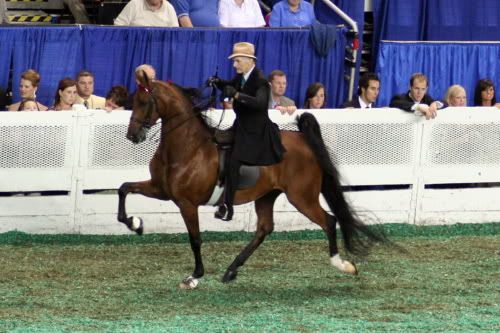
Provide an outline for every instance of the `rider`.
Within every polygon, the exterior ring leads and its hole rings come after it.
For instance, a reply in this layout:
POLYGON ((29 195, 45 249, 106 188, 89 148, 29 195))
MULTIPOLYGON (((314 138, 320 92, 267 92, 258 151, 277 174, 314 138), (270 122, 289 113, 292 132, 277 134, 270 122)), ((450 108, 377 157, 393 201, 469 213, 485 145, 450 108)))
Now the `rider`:
POLYGON ((278 127, 270 119, 268 115, 268 103, 270 95, 270 87, 261 70, 257 69, 254 45, 246 42, 234 43, 233 53, 227 58, 233 60, 233 65, 236 70, 237 74, 231 81, 223 81, 217 77, 210 77, 209 83, 214 84, 217 88, 222 90, 222 97, 231 100, 236 117, 232 127, 234 134, 234 143, 226 173, 224 197, 224 202, 215 213, 215 217, 227 221, 231 220, 233 215, 233 201, 239 177, 239 169, 242 164, 263 166, 279 163, 285 150, 282 146, 278 127))

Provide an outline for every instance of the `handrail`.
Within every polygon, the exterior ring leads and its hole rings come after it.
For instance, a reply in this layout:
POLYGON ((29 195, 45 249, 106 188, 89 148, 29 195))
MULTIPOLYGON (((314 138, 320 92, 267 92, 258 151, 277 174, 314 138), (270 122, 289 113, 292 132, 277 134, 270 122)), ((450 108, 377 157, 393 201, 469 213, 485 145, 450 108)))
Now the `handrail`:
MULTIPOLYGON (((359 31, 357 23, 330 0, 321 0, 326 5, 342 18, 351 27, 354 34, 353 45, 352 49, 353 49, 352 55, 354 64, 356 64, 357 60, 357 56, 359 45, 358 34, 359 36, 359 31)), ((348 100, 352 100, 354 89, 354 85, 356 70, 356 66, 351 68, 348 95, 348 100)), ((311 0, 312 4, 314 5, 315 0, 311 0)))

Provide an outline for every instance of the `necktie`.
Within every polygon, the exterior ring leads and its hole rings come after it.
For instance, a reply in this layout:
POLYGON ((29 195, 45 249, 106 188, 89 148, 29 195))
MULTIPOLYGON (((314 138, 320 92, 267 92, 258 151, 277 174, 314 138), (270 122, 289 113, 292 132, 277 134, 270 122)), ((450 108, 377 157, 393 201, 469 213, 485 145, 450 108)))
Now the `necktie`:
POLYGON ((245 85, 246 81, 245 77, 242 77, 241 84, 242 89, 244 85, 245 85))
POLYGON ((84 105, 88 110, 89 106, 88 102, 86 99, 83 104, 84 104, 84 105))

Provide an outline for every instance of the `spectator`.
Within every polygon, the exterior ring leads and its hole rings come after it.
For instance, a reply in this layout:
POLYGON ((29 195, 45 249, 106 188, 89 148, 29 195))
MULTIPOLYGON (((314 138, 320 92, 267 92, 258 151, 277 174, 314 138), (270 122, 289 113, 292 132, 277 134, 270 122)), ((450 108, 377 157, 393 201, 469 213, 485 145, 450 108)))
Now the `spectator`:
POLYGON ((77 82, 71 78, 67 77, 59 81, 58 87, 55 96, 55 101, 54 106, 50 109, 56 111, 68 110, 72 110, 72 107, 75 102, 77 98, 77 82))
POLYGON ((286 90, 287 84, 286 74, 280 70, 275 70, 271 72, 268 78, 271 88, 271 95, 269 103, 269 108, 279 110, 282 114, 286 113, 291 114, 297 110, 296 105, 294 101, 284 95, 286 90))
POLYGON ((398 108, 408 112, 419 112, 424 115, 425 115, 426 119, 431 119, 435 118, 437 114, 437 110, 443 108, 444 104, 439 101, 435 101, 432 97, 427 94, 428 86, 428 79, 423 73, 414 73, 410 80, 410 90, 405 94, 397 95, 392 98, 390 103, 390 107, 398 108))
POLYGON ((106 94, 105 110, 109 111, 116 110, 120 110, 131 109, 131 105, 129 105, 129 95, 128 91, 126 87, 122 85, 117 85, 112 87, 110 91, 106 94))
POLYGON ((142 73, 146 74, 149 80, 154 81, 156 78, 156 73, 155 68, 151 65, 147 64, 143 64, 136 67, 135 72, 136 82, 139 86, 140 82, 140 77, 144 74, 142 73))
POLYGON ((500 103, 496 103, 495 88, 492 80, 488 79, 482 79, 477 82, 475 89, 474 98, 474 106, 484 106, 488 107, 495 106, 500 107, 500 103))
POLYGON ((320 109, 325 107, 326 102, 326 98, 325 89, 323 84, 318 82, 310 84, 306 91, 304 109, 320 109))
POLYGON ((114 24, 118 26, 142 26, 165 27, 178 27, 179 25, 176 13, 172 5, 165 0, 131 0, 123 9, 119 16, 115 19, 114 24))
POLYGON ((303 27, 312 25, 316 20, 313 6, 309 2, 302 0, 282 0, 274 5, 271 14, 269 24, 270 27, 303 27))
POLYGON ((373 108, 379 94, 380 88, 380 81, 377 75, 373 73, 365 73, 360 79, 358 85, 358 96, 354 97, 351 101, 345 102, 342 106, 342 108, 373 108))
POLYGON ((94 76, 90 71, 83 70, 78 73, 76 83, 77 81, 77 87, 78 95, 75 104, 82 104, 88 109, 104 109, 105 103, 105 98, 99 96, 93 95, 94 89, 94 76))
POLYGON ((32 98, 26 98, 26 99, 22 101, 19 107, 19 111, 39 111, 38 108, 36 101, 32 98))
POLYGON ((462 107, 467 106, 466 92, 464 88, 461 86, 457 84, 450 86, 447 91, 444 99, 446 104, 453 107, 462 107))
MULTIPOLYGON (((47 107, 36 101, 36 93, 41 79, 39 73, 34 70, 30 69, 21 74, 20 86, 19 87, 21 98, 23 100, 29 98, 35 99, 38 109, 39 110, 43 111, 47 110, 47 107)), ((10 105, 8 109, 10 111, 20 111, 20 105, 22 101, 15 103, 10 105)))
POLYGON ((219 0, 170 0, 175 9, 181 27, 220 27, 220 22, 218 14, 218 10, 219 0))
POLYGON ((259 4, 257 0, 220 0, 219 9, 220 24, 224 27, 264 27, 266 23, 265 22, 259 4))

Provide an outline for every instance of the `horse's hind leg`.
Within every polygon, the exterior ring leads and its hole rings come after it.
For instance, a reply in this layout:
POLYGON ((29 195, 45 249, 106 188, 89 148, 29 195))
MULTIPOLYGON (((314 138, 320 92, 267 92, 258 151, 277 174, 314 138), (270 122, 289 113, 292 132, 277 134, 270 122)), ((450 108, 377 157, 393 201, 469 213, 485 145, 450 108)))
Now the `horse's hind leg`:
POLYGON ((326 234, 329 244, 330 263, 343 272, 355 275, 358 273, 356 266, 352 263, 346 260, 341 259, 338 250, 336 232, 336 226, 337 218, 329 214, 322 208, 318 199, 319 195, 312 195, 308 193, 287 192, 288 199, 297 209, 299 211, 307 217, 313 222, 320 226, 326 234))
POLYGON ((274 191, 255 201, 255 207, 258 219, 257 224, 257 229, 253 239, 250 242, 240 253, 231 264, 226 271, 222 279, 222 282, 226 283, 235 279, 237 275, 237 271, 238 267, 242 266, 246 261, 264 240, 266 236, 270 234, 274 230, 273 213, 274 202, 280 193, 279 191, 274 191))
POLYGON ((146 181, 138 182, 129 182, 123 183, 120 187, 118 191, 119 196, 118 215, 117 217, 118 221, 124 223, 130 230, 135 231, 138 235, 142 235, 143 231, 143 220, 139 217, 128 217, 126 211, 125 204, 126 196, 130 193, 134 193, 141 194, 145 196, 160 199, 167 199, 164 195, 161 190, 152 184, 151 180, 146 181))

